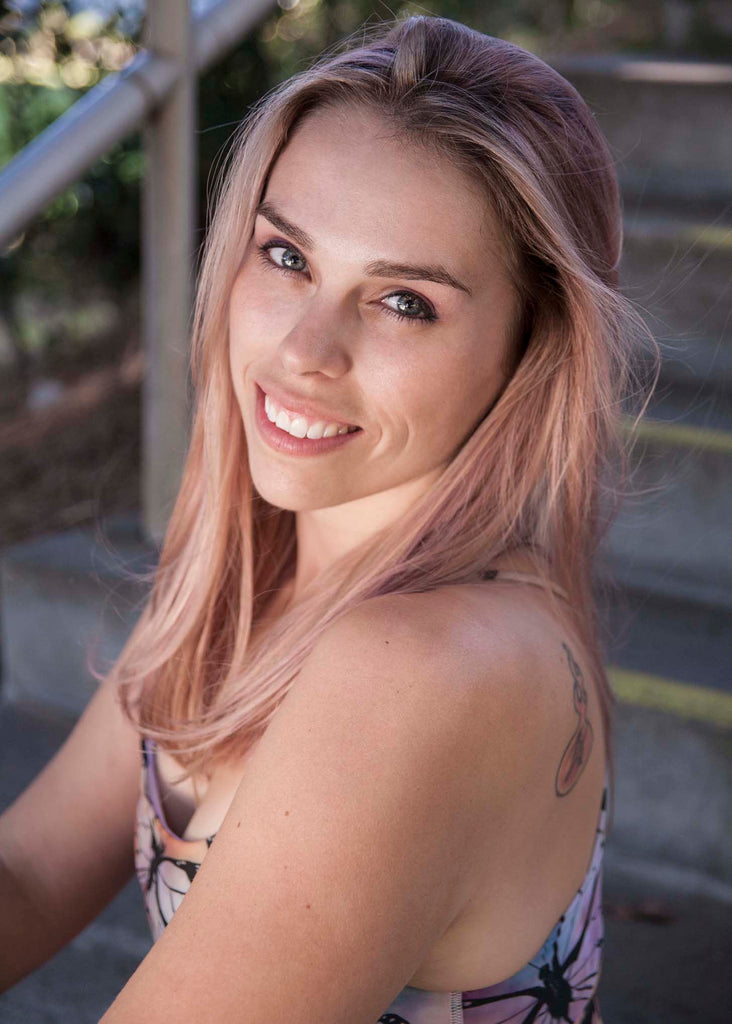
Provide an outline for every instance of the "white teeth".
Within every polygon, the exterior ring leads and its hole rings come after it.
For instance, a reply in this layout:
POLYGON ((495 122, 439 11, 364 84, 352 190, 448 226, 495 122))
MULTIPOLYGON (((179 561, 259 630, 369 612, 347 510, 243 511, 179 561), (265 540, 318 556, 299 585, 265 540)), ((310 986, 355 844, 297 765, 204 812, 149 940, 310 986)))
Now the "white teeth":
POLYGON ((331 437, 337 434, 343 434, 356 429, 334 423, 327 424, 323 421, 317 421, 311 424, 303 416, 296 416, 291 420, 288 414, 283 410, 278 410, 271 398, 265 394, 264 407, 267 418, 279 428, 296 437, 301 438, 318 439, 322 437, 331 437))
POLYGON ((293 436, 300 438, 305 438, 308 427, 308 421, 302 417, 296 417, 290 424, 289 429, 289 433, 293 436))

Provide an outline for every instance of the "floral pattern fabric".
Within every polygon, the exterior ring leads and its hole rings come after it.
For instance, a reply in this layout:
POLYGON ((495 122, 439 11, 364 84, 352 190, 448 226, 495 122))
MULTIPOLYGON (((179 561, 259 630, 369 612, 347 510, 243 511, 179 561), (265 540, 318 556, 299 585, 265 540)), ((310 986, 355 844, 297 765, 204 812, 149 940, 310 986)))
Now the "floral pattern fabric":
MULTIPOLYGON (((479 989, 459 992, 436 992, 405 986, 381 1016, 376 1024, 550 1024, 563 1021, 567 1024, 602 1024, 597 997, 603 940, 602 897, 602 863, 607 814, 607 786, 605 787, 590 867, 581 887, 539 950, 525 967, 503 982, 479 989)), ((135 864, 153 940, 161 935, 186 893, 214 837, 186 841, 169 829, 162 810, 153 745, 143 738, 141 790, 137 808, 135 864)))

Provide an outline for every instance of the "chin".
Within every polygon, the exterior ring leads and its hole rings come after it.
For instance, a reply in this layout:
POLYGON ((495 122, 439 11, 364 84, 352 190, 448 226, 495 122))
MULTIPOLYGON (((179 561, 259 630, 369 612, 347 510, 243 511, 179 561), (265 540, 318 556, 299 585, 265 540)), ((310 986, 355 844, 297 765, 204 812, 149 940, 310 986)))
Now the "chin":
POLYGON ((278 473, 271 472, 257 473, 252 466, 252 482, 258 494, 274 507, 295 512, 299 512, 334 507, 355 499, 361 495, 348 493, 342 483, 334 480, 318 481, 312 478, 305 480, 283 470, 278 473))

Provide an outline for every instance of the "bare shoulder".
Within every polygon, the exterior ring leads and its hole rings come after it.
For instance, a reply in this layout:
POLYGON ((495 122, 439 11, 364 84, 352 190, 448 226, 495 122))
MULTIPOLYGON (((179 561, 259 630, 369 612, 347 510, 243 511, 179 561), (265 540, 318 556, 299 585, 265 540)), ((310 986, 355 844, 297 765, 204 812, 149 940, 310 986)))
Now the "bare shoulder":
POLYGON ((489 583, 453 588, 454 594, 444 593, 466 625, 475 629, 478 657, 483 649, 497 670, 483 677, 490 701, 497 700, 509 719, 512 709, 518 716, 520 736, 516 736, 517 743, 533 747, 541 777, 552 776, 555 797, 567 796, 581 781, 585 798, 591 805, 605 781, 605 749, 600 695, 592 668, 593 661, 577 631, 567 621, 560 621, 541 587, 522 583, 502 582, 499 587, 489 583))
MULTIPOLYGON (((397 699, 416 716, 433 717, 463 730, 465 755, 485 754, 485 737, 491 737, 489 758, 506 786, 518 791, 528 782, 558 772, 563 753, 578 721, 577 698, 584 702, 585 739, 601 730, 599 703, 589 680, 588 661, 577 639, 568 635, 549 614, 538 589, 503 584, 500 588, 487 585, 457 586, 419 593, 376 597, 349 611, 324 633, 312 656, 336 682, 348 676, 354 686, 368 690, 368 699, 397 699), (558 750, 558 736, 565 736, 564 748, 558 750)), ((577 781, 586 761, 576 743, 567 755, 560 784, 567 792, 577 781)))
MULTIPOLYGON (((548 679, 567 678, 567 651, 586 665, 587 660, 576 637, 570 637, 552 617, 537 588, 502 584, 501 589, 484 584, 447 587, 421 593, 379 596, 350 610, 326 630, 318 645, 329 658, 353 658, 385 661, 406 670, 416 686, 419 679, 432 680, 447 700, 484 693, 492 703, 506 696, 506 712, 528 699, 553 704, 548 679)), ((544 709, 537 707, 537 719, 543 716, 544 709)))
POLYGON ((383 906, 401 905, 414 885, 440 895, 440 922, 428 935, 409 984, 435 990, 471 989, 502 980, 527 962, 569 904, 585 876, 595 836, 604 776, 604 754, 599 704, 589 678, 589 661, 542 604, 540 587, 486 584, 372 598, 336 619, 318 639, 255 751, 241 799, 251 813, 277 804, 280 783, 291 805, 312 806, 314 819, 338 806, 342 831, 347 810, 354 810, 348 828, 362 837, 379 834, 379 877, 391 886, 383 906), (387 836, 399 841, 390 851, 384 844, 387 836), (255 800, 254 787, 258 777, 262 796, 255 800))
MULTIPOLYGON (((593 833, 596 811, 606 780, 606 752, 601 699, 588 654, 575 631, 558 621, 540 587, 507 582, 495 587, 489 582, 406 595, 386 595, 369 601, 347 613, 324 637, 320 656, 323 673, 331 672, 335 689, 347 677, 365 708, 380 701, 396 715, 409 716, 409 730, 424 730, 437 749, 451 737, 460 737, 452 756, 461 759, 456 769, 476 780, 491 797, 491 814, 503 803, 507 814, 522 817, 515 800, 518 796, 535 820, 575 838, 593 833)), ((582 859, 580 854, 571 879, 576 880, 582 859)))
POLYGON ((490 653, 501 660, 493 668, 519 665, 534 647, 525 629, 526 619, 519 625, 513 613, 515 609, 488 592, 478 595, 473 587, 454 586, 418 593, 384 595, 370 599, 351 609, 326 630, 320 643, 330 656, 343 654, 346 658, 355 654, 378 658, 382 656, 424 669, 461 668, 467 671, 447 676, 446 692, 452 692, 463 681, 467 683, 473 678, 472 667, 485 679, 485 656, 490 653))
POLYGON ((346 616, 327 642, 341 668, 350 662, 354 678, 379 678, 380 697, 392 690, 395 716, 405 695, 411 707, 411 731, 401 735, 407 742, 418 726, 438 753, 449 736, 448 757, 440 759, 440 770, 429 776, 436 800, 441 799, 447 762, 457 781, 448 794, 453 805, 471 809, 470 837, 462 849, 463 892, 470 892, 461 910, 409 982, 416 987, 443 990, 479 988, 508 976, 528 961, 571 900, 585 877, 594 842, 605 776, 605 750, 599 698, 591 676, 589 658, 580 641, 555 618, 540 588, 507 583, 494 587, 490 583, 373 600, 346 616))
POLYGON ((493 617, 480 613, 480 603, 474 600, 473 607, 457 596, 458 588, 453 587, 419 593, 385 595, 370 599, 350 610, 325 631, 312 654, 337 669, 348 664, 360 666, 356 677, 370 676, 378 670, 386 688, 394 684, 405 697, 410 691, 418 699, 447 704, 461 704, 474 701, 479 691, 485 693, 493 687, 497 693, 506 688, 501 685, 514 673, 520 674, 531 646, 520 630, 511 628, 510 616, 497 604, 493 617))

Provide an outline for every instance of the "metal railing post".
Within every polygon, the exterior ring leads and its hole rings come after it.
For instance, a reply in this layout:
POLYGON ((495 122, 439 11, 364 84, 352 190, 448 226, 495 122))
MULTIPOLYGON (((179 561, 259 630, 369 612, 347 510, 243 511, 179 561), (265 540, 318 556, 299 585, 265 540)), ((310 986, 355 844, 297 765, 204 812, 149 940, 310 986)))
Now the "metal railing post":
POLYGON ((152 542, 161 543, 180 482, 189 434, 188 367, 194 266, 196 201, 195 197, 196 165, 195 138, 197 77, 193 53, 189 0, 156 0, 146 6, 146 44, 151 52, 174 61, 178 69, 176 83, 148 120, 143 132, 146 165, 142 201, 142 330, 145 359, 142 426, 142 507, 144 528, 152 542))

